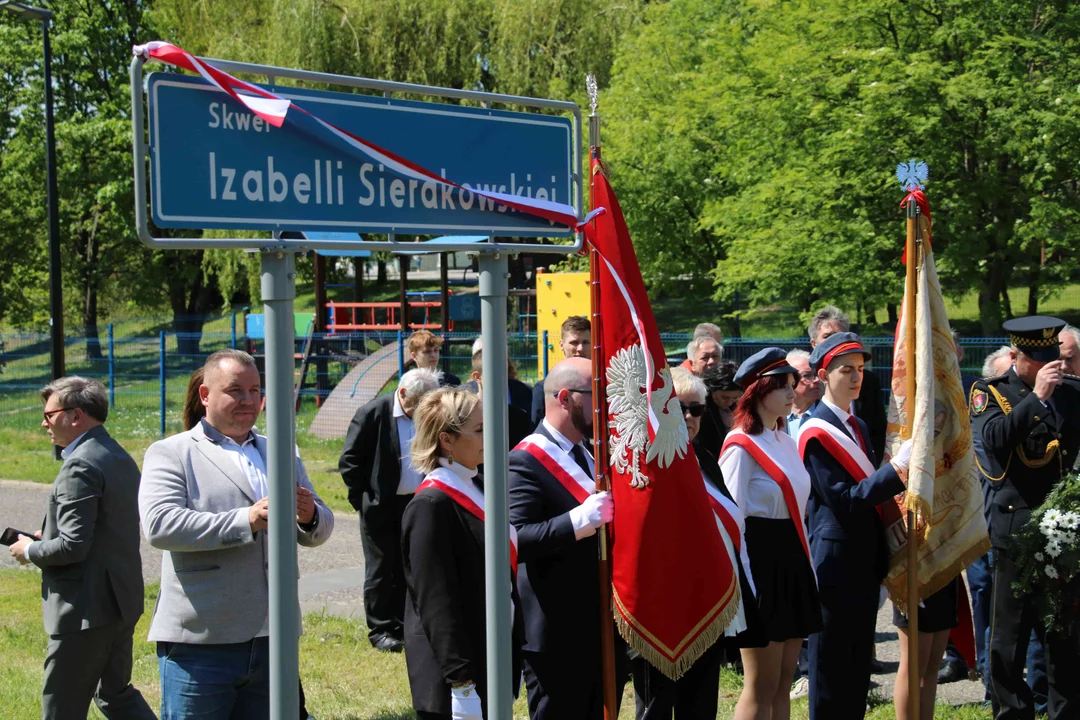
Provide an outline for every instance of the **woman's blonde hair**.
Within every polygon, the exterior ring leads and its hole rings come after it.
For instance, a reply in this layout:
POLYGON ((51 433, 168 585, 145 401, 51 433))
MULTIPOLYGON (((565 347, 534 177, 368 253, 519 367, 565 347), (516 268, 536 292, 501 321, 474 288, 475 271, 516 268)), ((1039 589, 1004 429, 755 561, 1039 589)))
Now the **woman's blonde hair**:
POLYGON ((414 468, 425 475, 439 467, 438 459, 444 455, 439 439, 440 434, 444 432, 453 435, 461 434, 468 417, 481 402, 477 395, 455 387, 443 387, 424 396, 413 416, 415 424, 415 433, 411 447, 411 458, 414 468))

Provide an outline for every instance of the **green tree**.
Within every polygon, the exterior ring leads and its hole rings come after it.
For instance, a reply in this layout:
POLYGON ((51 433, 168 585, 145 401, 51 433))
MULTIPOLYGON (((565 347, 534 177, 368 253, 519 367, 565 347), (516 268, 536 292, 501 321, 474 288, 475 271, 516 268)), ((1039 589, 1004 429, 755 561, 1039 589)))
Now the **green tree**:
MULTIPOLYGON (((129 128, 125 68, 131 45, 142 31, 144 8, 139 0, 103 4, 55 2, 52 41, 60 221, 66 314, 80 318, 90 357, 101 357, 96 328, 102 311, 133 299, 152 300, 156 283, 143 271, 151 253, 137 242, 133 234, 129 128)), ((4 34, 0 59, 6 81, 0 84, 0 124, 4 129, 0 152, 0 237, 4 237, 0 263, 10 266, 11 272, 2 272, 4 289, 0 312, 16 325, 41 327, 49 315, 45 289, 47 232, 41 37, 39 25, 19 22, 5 13, 0 18, 0 33, 4 34)))
POLYGON ((900 290, 903 225, 897 203, 902 196, 891 174, 897 163, 915 157, 929 162, 939 271, 948 290, 957 294, 977 288, 984 332, 997 332, 1009 281, 1024 280, 1032 290, 1028 309, 1075 271, 1078 167, 1076 56, 1080 10, 1066 5, 1019 2, 926 1, 899 5, 879 1, 718 3, 701 0, 677 0, 652 6, 621 48, 614 73, 608 161, 612 164, 647 276, 655 287, 674 274, 702 279, 711 271, 717 299, 729 302, 737 289, 756 308, 783 300, 806 312, 823 300, 869 310, 897 300, 900 290), (1040 264, 1043 250, 1054 264, 1040 264))

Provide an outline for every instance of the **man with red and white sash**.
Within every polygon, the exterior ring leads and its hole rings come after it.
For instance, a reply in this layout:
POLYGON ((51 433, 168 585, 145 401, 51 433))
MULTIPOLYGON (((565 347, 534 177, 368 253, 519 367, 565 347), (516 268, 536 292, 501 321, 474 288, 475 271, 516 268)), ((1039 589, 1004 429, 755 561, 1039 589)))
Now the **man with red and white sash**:
MULTIPOLYGON (((544 382, 545 416, 533 434, 525 438, 509 455, 509 497, 511 522, 517 527, 519 542, 518 584, 524 617, 526 640, 523 649, 529 713, 532 720, 599 720, 603 717, 597 529, 613 520, 614 508, 610 493, 595 493, 593 459, 584 442, 591 436, 591 361, 574 356, 555 365, 544 382)), ((616 631, 616 663, 626 664, 625 646, 616 631)), ((615 682, 620 696, 630 669, 621 666, 615 682)))
POLYGON ((800 453, 810 476, 812 489, 807 510, 812 559, 817 576, 824 630, 809 637, 810 720, 845 720, 864 717, 868 690, 880 585, 888 571, 889 551, 885 530, 899 514, 892 497, 903 491, 911 444, 908 440, 893 458, 879 469, 866 424, 848 412, 861 390, 865 364, 870 356, 855 333, 843 332, 830 336, 813 349, 810 366, 824 385, 824 396, 799 432, 800 453))

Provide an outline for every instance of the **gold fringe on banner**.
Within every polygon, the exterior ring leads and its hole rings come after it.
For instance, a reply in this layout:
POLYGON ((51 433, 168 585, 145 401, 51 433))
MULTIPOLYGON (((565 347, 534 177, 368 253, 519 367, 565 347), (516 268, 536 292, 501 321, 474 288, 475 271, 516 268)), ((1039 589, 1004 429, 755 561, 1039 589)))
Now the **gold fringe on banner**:
POLYGON ((701 656, 720 639, 737 614, 741 600, 738 576, 738 567, 734 567, 732 582, 722 598, 708 615, 674 648, 669 648, 640 624, 626 608, 619 597, 617 590, 612 586, 613 615, 618 631, 630 647, 650 664, 674 682, 684 675, 701 656))

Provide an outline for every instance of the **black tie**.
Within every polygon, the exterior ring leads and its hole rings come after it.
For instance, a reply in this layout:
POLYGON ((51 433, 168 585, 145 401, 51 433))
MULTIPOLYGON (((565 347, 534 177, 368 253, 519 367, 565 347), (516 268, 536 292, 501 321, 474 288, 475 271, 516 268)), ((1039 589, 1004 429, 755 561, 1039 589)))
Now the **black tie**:
POLYGON ((579 444, 575 444, 572 449, 571 454, 577 465, 583 470, 587 477, 592 478, 592 472, 590 469, 585 449, 579 444))

